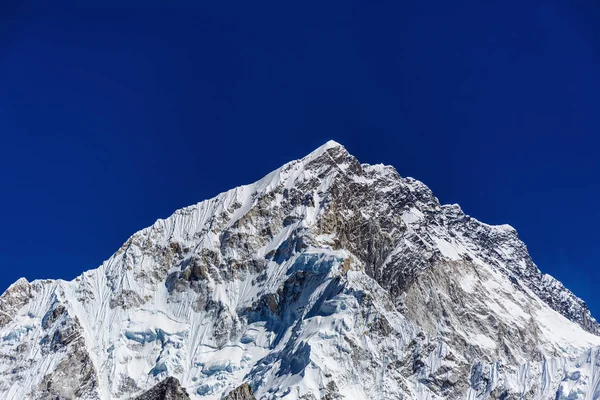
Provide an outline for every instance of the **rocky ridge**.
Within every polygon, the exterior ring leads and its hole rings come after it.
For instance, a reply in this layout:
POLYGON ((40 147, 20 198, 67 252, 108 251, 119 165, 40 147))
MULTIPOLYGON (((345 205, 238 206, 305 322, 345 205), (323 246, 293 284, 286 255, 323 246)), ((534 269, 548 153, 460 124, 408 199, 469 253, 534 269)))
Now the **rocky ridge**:
POLYGON ((180 382, 175 378, 169 377, 142 394, 131 400, 190 400, 186 390, 181 387, 180 382))

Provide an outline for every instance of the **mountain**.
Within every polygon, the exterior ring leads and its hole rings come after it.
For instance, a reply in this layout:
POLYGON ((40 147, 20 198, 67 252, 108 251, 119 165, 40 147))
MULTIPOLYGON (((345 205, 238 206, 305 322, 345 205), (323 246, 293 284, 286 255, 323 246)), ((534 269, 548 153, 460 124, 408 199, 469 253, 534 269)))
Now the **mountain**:
POLYGON ((442 205, 422 182, 401 176, 391 166, 362 164, 339 144, 330 141, 303 158, 286 164, 255 183, 239 187, 179 211, 134 235, 102 265, 70 281, 19 279, 0 298, 0 399, 132 399, 171 390, 196 400, 229 398, 294 399, 599 399, 600 391, 600 327, 583 302, 552 277, 540 273, 512 226, 489 226, 465 214, 458 205, 442 205))

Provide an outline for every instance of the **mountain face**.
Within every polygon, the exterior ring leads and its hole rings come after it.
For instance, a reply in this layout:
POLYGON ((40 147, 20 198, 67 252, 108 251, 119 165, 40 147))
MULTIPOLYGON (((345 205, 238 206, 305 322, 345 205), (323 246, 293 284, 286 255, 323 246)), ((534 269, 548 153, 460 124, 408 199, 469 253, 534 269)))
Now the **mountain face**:
POLYGON ((157 398, 234 399, 600 399, 600 328, 583 302, 552 277, 539 272, 513 227, 486 225, 464 214, 458 205, 441 205, 431 191, 419 181, 402 177, 390 166, 361 164, 340 145, 330 141, 301 160, 290 162, 253 184, 237 188, 179 211, 134 234, 108 261, 72 281, 19 279, 0 298, 0 399, 153 399, 157 398))

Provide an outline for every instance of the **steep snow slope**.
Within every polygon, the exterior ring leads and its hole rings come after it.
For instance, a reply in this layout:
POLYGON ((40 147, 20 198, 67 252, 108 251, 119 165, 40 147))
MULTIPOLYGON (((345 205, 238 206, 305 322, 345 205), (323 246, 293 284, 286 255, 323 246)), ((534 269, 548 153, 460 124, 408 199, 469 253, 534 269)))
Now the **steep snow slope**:
POLYGON ((290 162, 253 184, 239 187, 182 210, 133 235, 107 262, 71 281, 16 281, 0 299, 0 399, 127 399, 138 395, 169 376, 175 376, 193 399, 219 399, 246 381, 258 399, 298 399, 569 398, 596 399, 600 394, 598 325, 583 302, 548 275, 540 274, 513 228, 506 226, 489 226, 465 215, 457 205, 442 206, 425 185, 411 178, 401 178, 391 166, 361 164, 340 145, 330 141, 301 160, 290 162))

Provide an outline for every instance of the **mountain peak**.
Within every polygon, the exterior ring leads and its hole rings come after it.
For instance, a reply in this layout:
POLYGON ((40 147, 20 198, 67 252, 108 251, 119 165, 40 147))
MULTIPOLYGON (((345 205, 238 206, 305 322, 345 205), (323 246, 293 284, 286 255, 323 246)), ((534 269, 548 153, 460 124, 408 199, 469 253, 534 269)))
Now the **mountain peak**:
POLYGON ((321 149, 328 150, 326 149, 337 147, 344 147, 343 145, 338 142, 334 140, 328 140, 328 141, 316 149, 315 151, 319 151, 321 149))
POLYGON ((318 157, 325 153, 327 150, 335 148, 339 148, 343 150, 343 151, 347 153, 347 151, 343 145, 333 140, 330 140, 325 143, 314 150, 302 159, 313 159, 318 157))

